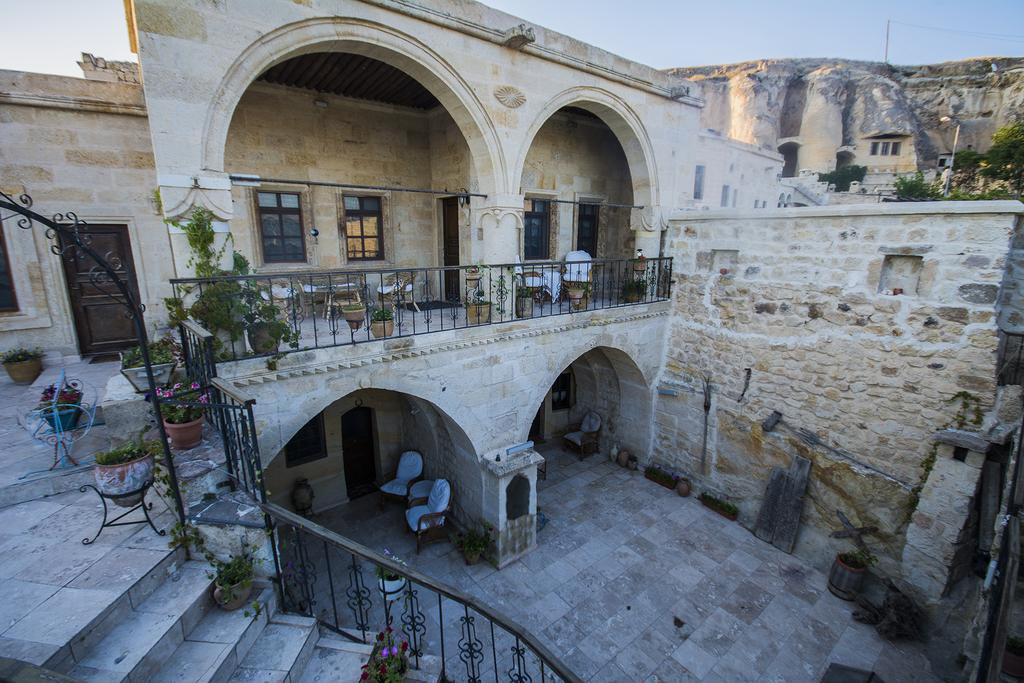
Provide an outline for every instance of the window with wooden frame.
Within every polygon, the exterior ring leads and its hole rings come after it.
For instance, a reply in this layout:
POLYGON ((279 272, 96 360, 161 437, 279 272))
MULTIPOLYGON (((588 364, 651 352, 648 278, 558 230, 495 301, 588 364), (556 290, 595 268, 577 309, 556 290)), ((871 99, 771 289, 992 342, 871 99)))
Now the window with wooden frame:
POLYGON ((560 410, 566 410, 572 407, 572 375, 571 371, 566 371, 558 376, 552 386, 551 391, 551 408, 553 411, 560 410))
POLYGON ((383 236, 383 223, 382 200, 380 196, 351 196, 347 195, 343 197, 345 239, 347 259, 351 261, 370 260, 381 260, 385 258, 383 236))
POLYGON ((259 217, 260 235, 264 263, 294 263, 307 261, 306 254, 300 197, 299 193, 257 191, 257 209, 259 217))
POLYGON ((587 253, 592 257, 596 257, 597 253, 600 205, 579 203, 578 207, 577 224, 577 238, 576 249, 587 253))
POLYGON ((546 260, 550 258, 549 247, 550 213, 551 202, 545 200, 527 199, 527 209, 524 214, 524 260, 546 260))
POLYGON ((327 453, 323 421, 323 415, 319 414, 303 426, 290 440, 284 448, 286 467, 293 467, 327 457, 327 453))
POLYGON ((17 300, 10 263, 9 255, 2 227, 0 227, 0 312, 12 312, 18 310, 17 300))

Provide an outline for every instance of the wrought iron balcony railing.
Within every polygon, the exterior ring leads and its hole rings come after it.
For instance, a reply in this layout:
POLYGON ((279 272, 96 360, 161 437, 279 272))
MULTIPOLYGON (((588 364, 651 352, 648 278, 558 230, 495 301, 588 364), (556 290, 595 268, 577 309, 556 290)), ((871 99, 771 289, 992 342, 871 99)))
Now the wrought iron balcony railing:
POLYGON ((474 266, 283 272, 171 280, 180 316, 193 318, 214 334, 217 362, 358 343, 560 315, 568 315, 666 300, 671 296, 672 258, 577 261, 550 261, 474 266))

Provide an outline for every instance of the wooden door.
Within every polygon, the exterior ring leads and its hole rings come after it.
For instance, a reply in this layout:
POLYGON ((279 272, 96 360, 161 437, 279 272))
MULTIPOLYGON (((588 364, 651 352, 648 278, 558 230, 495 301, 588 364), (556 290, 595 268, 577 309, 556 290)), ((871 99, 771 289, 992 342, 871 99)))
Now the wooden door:
MULTIPOLYGON (((77 333, 80 354, 84 355, 111 352, 137 345, 134 323, 127 315, 123 305, 112 300, 104 289, 117 292, 115 285, 109 282, 100 287, 90 281, 90 271, 97 266, 96 262, 78 249, 71 248, 62 261, 77 333)), ((138 290, 127 225, 89 225, 80 227, 91 239, 89 246, 117 268, 117 273, 128 285, 134 296, 138 299, 138 290)))
POLYGON ((348 498, 353 499, 371 492, 375 489, 375 446, 372 409, 367 407, 358 407, 345 412, 342 417, 342 444, 345 476, 348 498))
POLYGON ((544 416, 545 406, 543 401, 535 416, 530 429, 529 438, 537 443, 544 442, 544 416))
MULTIPOLYGON (((459 206, 457 197, 449 197, 441 200, 442 206, 442 238, 443 266, 460 266, 459 253, 459 206)), ((460 296, 459 284, 460 280, 458 270, 446 270, 444 278, 444 298, 448 301, 458 300, 460 296)))

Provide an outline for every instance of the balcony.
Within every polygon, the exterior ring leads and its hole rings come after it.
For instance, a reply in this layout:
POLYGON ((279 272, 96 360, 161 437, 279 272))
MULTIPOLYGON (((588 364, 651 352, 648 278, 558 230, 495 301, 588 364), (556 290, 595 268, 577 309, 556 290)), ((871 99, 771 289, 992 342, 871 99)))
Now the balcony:
POLYGON ((564 315, 580 315, 590 311, 654 303, 671 298, 672 258, 651 258, 583 261, 533 261, 525 263, 472 266, 282 272, 171 280, 181 317, 192 317, 215 335, 215 359, 219 362, 355 344, 564 315))

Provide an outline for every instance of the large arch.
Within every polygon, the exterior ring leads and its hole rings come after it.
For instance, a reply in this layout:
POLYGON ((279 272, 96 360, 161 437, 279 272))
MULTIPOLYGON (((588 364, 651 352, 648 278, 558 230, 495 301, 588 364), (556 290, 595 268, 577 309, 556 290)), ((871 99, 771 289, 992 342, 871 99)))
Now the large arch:
MULTIPOLYGON (((650 383, 633 357, 621 348, 599 345, 581 351, 577 349, 562 355, 542 383, 529 398, 526 414, 531 415, 544 400, 556 378, 571 367, 576 375, 578 419, 586 410, 593 409, 600 413, 604 423, 602 428, 603 442, 608 445, 613 441, 645 458, 649 452, 653 422, 653 400, 650 383), (621 428, 627 425, 632 429, 628 432, 621 428), (580 397, 581 392, 591 393, 580 397)), ((530 422, 519 425, 519 439, 524 442, 529 438, 530 422)))
POLYGON ((506 191, 504 176, 499 169, 504 168, 504 153, 494 126, 472 88, 448 62, 418 39, 386 26, 363 20, 344 17, 323 17, 285 25, 260 37, 238 56, 221 81, 209 105, 203 130, 201 163, 204 170, 223 172, 225 148, 232 118, 239 101, 250 84, 269 68, 292 57, 315 52, 334 51, 361 55, 387 63, 414 78, 438 99, 455 121, 470 148, 481 192, 485 194, 498 194, 506 191))
POLYGON ((654 147, 641 118, 625 101, 606 90, 587 86, 578 86, 563 91, 548 101, 536 116, 521 143, 515 163, 510 170, 510 176, 507 180, 509 187, 518 188, 530 149, 541 127, 559 110, 570 106, 586 110, 601 119, 615 134, 627 158, 632 183, 633 203, 645 207, 647 212, 660 204, 660 196, 654 147))

